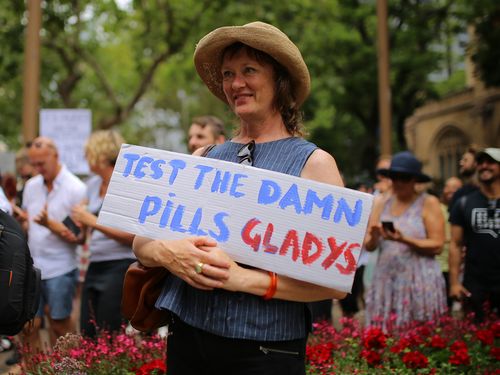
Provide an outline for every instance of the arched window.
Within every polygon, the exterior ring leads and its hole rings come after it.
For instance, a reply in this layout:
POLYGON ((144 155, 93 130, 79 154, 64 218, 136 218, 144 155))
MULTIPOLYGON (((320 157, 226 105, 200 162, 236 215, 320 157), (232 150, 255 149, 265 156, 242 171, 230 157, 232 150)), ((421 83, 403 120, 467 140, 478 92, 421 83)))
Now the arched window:
POLYGON ((442 182, 448 178, 454 176, 459 176, 459 162, 469 143, 464 133, 459 129, 454 126, 450 125, 442 129, 441 134, 437 137, 436 148, 439 160, 439 176, 442 182))

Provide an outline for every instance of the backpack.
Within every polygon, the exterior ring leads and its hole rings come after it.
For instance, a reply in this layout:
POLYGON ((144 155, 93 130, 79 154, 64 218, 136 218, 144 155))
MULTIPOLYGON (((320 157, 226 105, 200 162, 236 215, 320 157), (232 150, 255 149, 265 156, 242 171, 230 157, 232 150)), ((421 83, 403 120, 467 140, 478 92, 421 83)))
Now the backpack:
POLYGON ((26 323, 34 318, 39 306, 41 282, 41 273, 39 269, 34 267, 32 258, 27 244, 27 240, 23 230, 17 221, 4 211, 0 210, 0 335, 14 335, 20 332, 26 323))

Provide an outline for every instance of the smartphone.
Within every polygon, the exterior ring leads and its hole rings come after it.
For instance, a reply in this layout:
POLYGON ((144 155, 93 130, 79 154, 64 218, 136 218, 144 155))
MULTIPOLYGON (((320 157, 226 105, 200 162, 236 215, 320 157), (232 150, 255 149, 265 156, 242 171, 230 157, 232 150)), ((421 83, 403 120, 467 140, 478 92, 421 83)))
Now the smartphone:
POLYGON ((391 232, 395 232, 395 230, 394 223, 391 221, 382 221, 382 226, 384 229, 385 230, 391 232))
POLYGON ((77 236, 77 238, 81 231, 80 227, 72 220, 70 216, 67 216, 63 221, 62 223, 76 236, 77 236))

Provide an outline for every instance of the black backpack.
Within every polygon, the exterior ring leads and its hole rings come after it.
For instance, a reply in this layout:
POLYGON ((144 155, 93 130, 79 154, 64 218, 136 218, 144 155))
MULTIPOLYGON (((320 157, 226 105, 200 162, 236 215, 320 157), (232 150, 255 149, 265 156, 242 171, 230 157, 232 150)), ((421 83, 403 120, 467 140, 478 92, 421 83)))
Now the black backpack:
POLYGON ((28 247, 26 237, 19 223, 12 217, 0 209, 0 335, 14 335, 20 332, 27 322, 33 319, 38 309, 40 296, 41 278, 40 270, 33 265, 33 261, 28 247))

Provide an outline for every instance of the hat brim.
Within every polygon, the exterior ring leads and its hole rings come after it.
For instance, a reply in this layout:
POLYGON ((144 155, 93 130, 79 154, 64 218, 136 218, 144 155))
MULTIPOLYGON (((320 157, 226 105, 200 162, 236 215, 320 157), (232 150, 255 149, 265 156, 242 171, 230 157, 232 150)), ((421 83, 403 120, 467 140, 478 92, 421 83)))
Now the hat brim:
POLYGON ((388 169, 379 169, 375 172, 385 177, 392 178, 396 175, 400 175, 402 174, 410 176, 415 178, 416 182, 429 182, 432 180, 430 176, 427 175, 422 173, 418 173, 410 172, 406 169, 400 168, 392 168, 388 169))
POLYGON ((197 72, 212 93, 227 104, 227 99, 222 88, 222 78, 220 67, 222 60, 222 54, 225 48, 235 43, 240 42, 253 48, 266 53, 272 57, 286 69, 291 77, 295 99, 299 107, 305 101, 310 91, 310 77, 309 72, 300 52, 293 42, 282 32, 274 26, 261 22, 255 22, 242 26, 231 26, 219 28, 211 32, 201 39, 197 45, 194 54, 194 61, 197 72))
POLYGON ((475 157, 476 161, 477 162, 483 159, 484 158, 488 158, 500 163, 500 149, 496 149, 488 148, 486 149, 478 152, 475 157))

